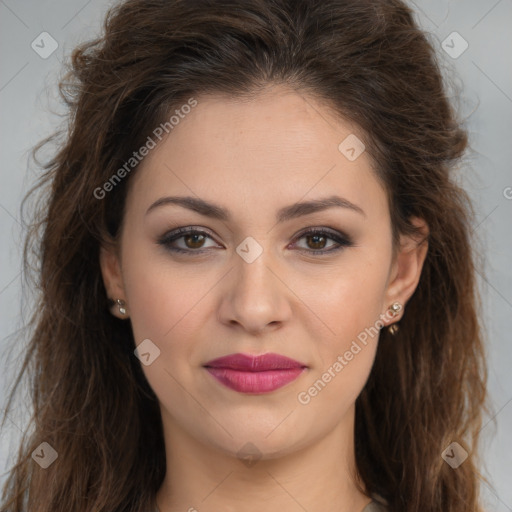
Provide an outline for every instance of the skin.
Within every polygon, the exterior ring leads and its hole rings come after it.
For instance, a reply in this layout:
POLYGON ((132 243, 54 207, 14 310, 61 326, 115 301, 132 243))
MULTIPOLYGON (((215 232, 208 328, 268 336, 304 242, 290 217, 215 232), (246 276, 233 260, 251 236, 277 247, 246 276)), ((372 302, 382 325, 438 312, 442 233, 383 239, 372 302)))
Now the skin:
MULTIPOLYGON (((338 149, 339 143, 358 129, 335 115, 313 99, 281 87, 271 87, 249 101, 220 96, 201 96, 197 105, 145 159, 131 180, 119 247, 103 246, 100 263, 108 295, 127 301, 126 316, 113 307, 112 314, 131 320, 136 345, 149 338, 160 350, 160 356, 142 369, 160 401, 166 447, 167 475, 156 497, 160 512, 260 511, 263 503, 267 512, 361 511, 372 500, 355 488, 354 427, 355 402, 370 375, 379 337, 375 335, 307 405, 298 402, 298 393, 306 391, 348 350, 361 332, 374 325, 395 301, 405 305, 417 286, 428 246, 402 236, 399 251, 393 256, 389 209, 385 191, 375 175, 367 151, 351 162, 338 149), (237 352, 256 354, 274 352, 296 359, 309 367, 298 379, 271 393, 250 395, 231 390, 214 379, 201 365, 215 358, 237 352), (302 201, 335 195, 344 197, 364 210, 364 215, 348 208, 335 207, 276 224, 275 214, 280 208, 302 201), (194 196, 228 208, 232 219, 223 222, 174 204, 148 209, 158 198, 169 196, 194 196), (188 226, 206 231, 209 236, 201 240, 186 235, 172 243, 191 252, 175 255, 157 241, 175 228, 188 226), (312 253, 337 247, 337 241, 297 235, 308 228, 327 228, 348 235, 354 244, 321 256, 312 253), (235 250, 250 235, 264 251, 249 264, 235 250), (249 442, 257 447, 259 459, 250 467, 236 455, 249 442)), ((385 317, 386 326, 399 320, 405 308, 395 318, 385 317)), ((421 219, 412 219, 427 234, 427 228, 421 219)))

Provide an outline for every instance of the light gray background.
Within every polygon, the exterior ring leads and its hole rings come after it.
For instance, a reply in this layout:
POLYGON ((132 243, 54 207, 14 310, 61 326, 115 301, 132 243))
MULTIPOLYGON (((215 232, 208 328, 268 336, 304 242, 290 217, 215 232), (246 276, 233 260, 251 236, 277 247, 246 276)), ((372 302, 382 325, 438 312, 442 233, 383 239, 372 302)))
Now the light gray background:
MULTIPOLYGON (((446 74, 455 72, 463 92, 456 99, 461 117, 466 119, 472 150, 467 153, 461 175, 464 185, 474 200, 478 219, 474 229, 482 241, 486 263, 486 275, 478 277, 484 301, 482 313, 488 334, 489 384, 497 425, 496 431, 491 423, 485 424, 482 432, 484 439, 485 474, 492 482, 494 490, 483 484, 482 489, 488 511, 512 511, 512 456, 511 452, 512 414, 512 357, 510 327, 512 312, 512 174, 510 166, 512 159, 512 69, 510 55, 512 48, 512 0, 416 0, 411 3, 422 27, 429 32, 439 52, 446 74), (455 59, 443 50, 443 40, 458 53, 463 49, 463 40, 450 36, 456 30, 468 44, 467 50, 455 59)), ((49 111, 59 110, 56 86, 64 58, 78 42, 91 38, 100 31, 106 10, 111 3, 104 0, 0 0, 0 39, 1 43, 0 94, 1 115, 0 218, 0 407, 4 405, 8 386, 21 359, 24 342, 16 332, 25 322, 20 267, 23 230, 20 220, 20 200, 34 180, 34 171, 27 168, 28 152, 35 143, 52 132, 61 120, 49 111), (48 32, 58 43, 58 49, 45 60, 30 47, 33 40, 40 41, 41 32, 48 32)), ((12 464, 14 450, 30 404, 27 397, 25 409, 17 408, 10 416, 8 426, 0 434, 0 485, 5 481, 5 473, 12 464)))

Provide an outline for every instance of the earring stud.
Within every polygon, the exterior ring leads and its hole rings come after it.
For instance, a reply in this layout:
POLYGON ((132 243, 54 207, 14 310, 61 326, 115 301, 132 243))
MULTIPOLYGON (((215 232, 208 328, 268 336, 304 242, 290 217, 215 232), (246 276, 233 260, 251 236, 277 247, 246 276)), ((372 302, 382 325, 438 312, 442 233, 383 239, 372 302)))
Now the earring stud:
POLYGON ((118 307, 119 312, 121 315, 125 315, 126 313, 126 304, 124 300, 120 299, 116 299, 115 302, 118 307))
POLYGON ((399 326, 396 324, 391 324, 388 328, 388 330, 391 335, 395 335, 399 330, 399 326))
MULTIPOLYGON (((391 314, 393 317, 397 316, 400 311, 402 310, 402 306, 399 302, 395 302, 390 306, 388 310, 391 314)), ((400 329, 397 323, 394 323, 388 326, 388 330, 391 335, 395 335, 399 330, 400 329)))
POLYGON ((400 310, 401 312, 402 306, 399 302, 395 302, 389 307, 388 311, 390 311, 393 317, 397 315, 400 310))

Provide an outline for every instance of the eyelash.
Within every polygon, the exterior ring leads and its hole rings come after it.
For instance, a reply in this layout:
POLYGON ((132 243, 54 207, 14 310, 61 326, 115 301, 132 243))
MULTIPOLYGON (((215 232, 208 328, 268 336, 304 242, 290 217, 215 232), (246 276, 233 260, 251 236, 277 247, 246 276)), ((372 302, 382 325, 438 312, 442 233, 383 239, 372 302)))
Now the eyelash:
MULTIPOLYGON (((334 253, 344 248, 353 246, 354 245, 350 237, 337 232, 333 232, 324 228, 313 228, 299 234, 295 240, 297 241, 308 235, 318 235, 325 236, 326 238, 336 242, 339 245, 333 249, 320 250, 304 249, 299 249, 299 251, 316 256, 330 253, 334 253)), ((176 253, 197 254, 201 254, 209 250, 207 249, 184 249, 171 246, 171 243, 184 237, 184 235, 203 235, 212 239, 212 238, 207 232, 191 227, 186 228, 180 228, 169 233, 158 239, 157 243, 163 246, 168 250, 176 253)))

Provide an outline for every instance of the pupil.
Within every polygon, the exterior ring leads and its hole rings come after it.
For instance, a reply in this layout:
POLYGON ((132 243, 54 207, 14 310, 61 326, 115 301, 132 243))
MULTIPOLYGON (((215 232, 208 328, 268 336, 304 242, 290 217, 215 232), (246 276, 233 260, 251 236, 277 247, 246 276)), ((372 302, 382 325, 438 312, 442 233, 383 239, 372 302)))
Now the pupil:
MULTIPOLYGON (((191 238, 196 239, 192 244, 193 247, 196 247, 201 245, 202 240, 199 241, 199 243, 197 242, 197 238, 200 237, 200 238, 204 238, 204 236, 200 234, 192 234, 194 235, 189 235, 186 237, 187 241, 191 239, 191 238), (198 245, 194 245, 197 244, 198 243, 198 245)), ((187 245, 191 245, 189 244, 187 243, 187 245)))
MULTIPOLYGON (((312 235, 308 238, 316 240, 313 242, 316 246, 319 242, 318 241, 319 239, 324 240, 325 240, 325 237, 321 235, 312 235)), ((314 248, 318 248, 320 247, 316 247, 314 248)), ((319 248, 321 248, 324 246, 322 245, 323 246, 319 248)))

